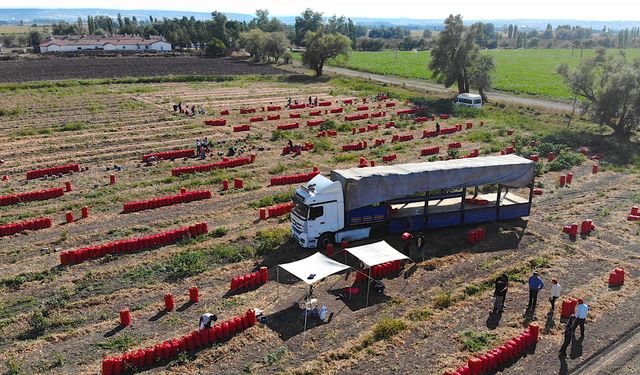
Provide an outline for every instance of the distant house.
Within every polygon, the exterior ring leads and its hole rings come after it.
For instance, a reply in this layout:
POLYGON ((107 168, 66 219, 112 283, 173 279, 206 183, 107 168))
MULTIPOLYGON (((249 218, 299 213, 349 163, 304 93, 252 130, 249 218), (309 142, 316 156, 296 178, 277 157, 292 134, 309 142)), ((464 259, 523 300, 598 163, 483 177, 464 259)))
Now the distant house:
POLYGON ((118 35, 108 36, 86 35, 68 35, 66 36, 53 36, 44 40, 40 44, 40 49, 41 53, 56 52, 68 52, 93 50, 116 51, 137 51, 141 52, 148 51, 172 51, 171 44, 165 41, 163 37, 153 36, 147 39, 141 36, 133 35, 118 35))

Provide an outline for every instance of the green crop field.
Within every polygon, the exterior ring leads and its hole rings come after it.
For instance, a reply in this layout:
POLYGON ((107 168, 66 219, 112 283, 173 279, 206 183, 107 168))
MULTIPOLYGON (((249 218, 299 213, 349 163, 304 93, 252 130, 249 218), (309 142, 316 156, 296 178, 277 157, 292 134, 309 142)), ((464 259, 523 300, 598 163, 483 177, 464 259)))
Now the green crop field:
MULTIPOLYGON (((567 63, 571 66, 577 65, 580 60, 580 50, 560 49, 552 50, 495 50, 483 52, 494 56, 496 64, 496 70, 493 76, 493 87, 497 90, 566 99, 571 97, 571 93, 563 83, 561 78, 556 72, 557 67, 562 63, 567 63)), ((427 66, 430 60, 430 52, 426 51, 415 52, 401 51, 384 51, 380 52, 353 52, 347 61, 340 61, 330 64, 346 67, 352 69, 382 74, 393 74, 405 77, 432 80, 432 75, 427 66)), ((630 59, 640 57, 640 49, 628 49, 624 51, 630 59)), ((593 56, 594 50, 584 50, 583 57, 593 56)), ((618 53, 614 49, 608 53, 618 53)))

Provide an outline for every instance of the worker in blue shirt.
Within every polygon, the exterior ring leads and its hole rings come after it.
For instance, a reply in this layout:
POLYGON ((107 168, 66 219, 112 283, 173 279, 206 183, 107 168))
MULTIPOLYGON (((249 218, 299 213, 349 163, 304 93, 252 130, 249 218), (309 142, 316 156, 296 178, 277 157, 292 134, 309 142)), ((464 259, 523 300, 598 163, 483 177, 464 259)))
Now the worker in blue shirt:
POLYGON ((540 278, 538 272, 534 272, 532 276, 529 279, 529 299, 527 309, 527 311, 534 313, 537 302, 537 297, 540 290, 544 288, 544 283, 540 278))
POLYGON ((578 304, 576 310, 576 320, 573 329, 574 333, 578 326, 580 327, 581 337, 584 337, 584 333, 585 323, 589 309, 589 307, 581 298, 577 300, 578 304))

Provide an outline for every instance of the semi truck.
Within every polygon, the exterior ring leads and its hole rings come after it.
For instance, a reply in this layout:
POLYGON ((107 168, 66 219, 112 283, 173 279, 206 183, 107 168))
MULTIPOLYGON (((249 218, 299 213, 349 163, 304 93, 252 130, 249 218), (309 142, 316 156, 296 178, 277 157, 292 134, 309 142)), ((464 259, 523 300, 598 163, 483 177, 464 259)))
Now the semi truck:
POLYGON ((387 233, 396 233, 520 218, 529 215, 533 194, 535 163, 531 160, 515 155, 504 155, 440 161, 333 170, 328 178, 322 175, 318 175, 296 189, 293 198, 294 205, 291 215, 291 229, 293 237, 302 248, 325 248, 330 243, 379 237, 387 233), (528 196, 522 197, 508 190, 528 188, 528 196), (483 195, 481 191, 491 191, 483 195))

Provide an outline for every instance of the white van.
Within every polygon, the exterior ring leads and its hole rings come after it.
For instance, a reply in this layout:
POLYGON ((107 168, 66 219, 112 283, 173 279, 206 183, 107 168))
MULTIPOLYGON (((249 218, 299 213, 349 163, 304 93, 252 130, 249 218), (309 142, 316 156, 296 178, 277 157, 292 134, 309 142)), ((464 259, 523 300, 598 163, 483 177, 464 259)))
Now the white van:
POLYGON ((483 104, 481 95, 466 93, 464 93, 457 96, 454 100, 454 104, 469 107, 480 108, 483 104))

